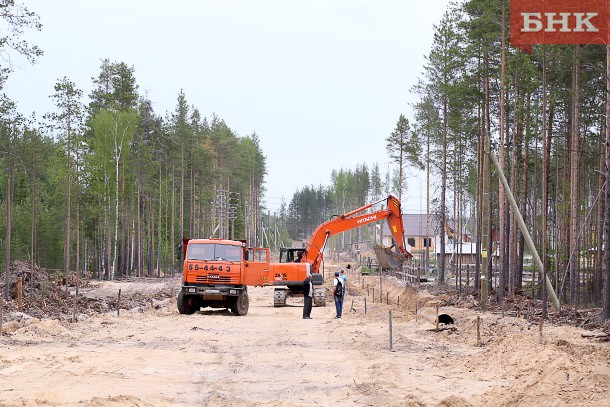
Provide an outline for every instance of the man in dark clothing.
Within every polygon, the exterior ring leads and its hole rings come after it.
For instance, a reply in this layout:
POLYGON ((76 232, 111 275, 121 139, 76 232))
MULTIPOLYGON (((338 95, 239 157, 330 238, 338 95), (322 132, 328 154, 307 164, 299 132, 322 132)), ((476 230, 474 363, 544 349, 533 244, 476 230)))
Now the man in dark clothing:
POLYGON ((304 308, 303 306, 303 319, 312 319, 310 315, 311 314, 313 299, 313 287, 311 274, 308 274, 306 278, 303 282, 304 308))
POLYGON ((335 318, 340 319, 342 314, 343 298, 343 291, 342 280, 339 272, 335 272, 335 277, 333 281, 334 288, 333 292, 334 296, 334 300, 336 308, 336 312, 337 314, 335 318))

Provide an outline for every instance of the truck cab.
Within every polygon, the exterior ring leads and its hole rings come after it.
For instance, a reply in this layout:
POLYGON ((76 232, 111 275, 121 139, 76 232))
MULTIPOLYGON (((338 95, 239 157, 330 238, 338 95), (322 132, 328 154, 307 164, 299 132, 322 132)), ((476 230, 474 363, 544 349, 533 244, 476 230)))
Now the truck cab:
POLYGON ((182 248, 183 266, 182 287, 178 297, 178 309, 181 314, 191 314, 203 307, 226 308, 236 315, 245 315, 249 307, 249 301, 247 291, 247 285, 260 286, 268 284, 269 268, 269 249, 259 248, 247 248, 245 242, 214 238, 212 239, 184 239, 182 248))

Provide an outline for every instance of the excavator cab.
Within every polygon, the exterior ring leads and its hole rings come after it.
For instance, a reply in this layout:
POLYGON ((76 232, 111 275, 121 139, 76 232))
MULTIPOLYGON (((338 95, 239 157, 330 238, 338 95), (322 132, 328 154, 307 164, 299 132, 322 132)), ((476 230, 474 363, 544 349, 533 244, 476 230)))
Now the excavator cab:
POLYGON ((300 262, 305 251, 305 248, 280 248, 280 256, 279 263, 291 263, 296 262, 296 263, 300 262))

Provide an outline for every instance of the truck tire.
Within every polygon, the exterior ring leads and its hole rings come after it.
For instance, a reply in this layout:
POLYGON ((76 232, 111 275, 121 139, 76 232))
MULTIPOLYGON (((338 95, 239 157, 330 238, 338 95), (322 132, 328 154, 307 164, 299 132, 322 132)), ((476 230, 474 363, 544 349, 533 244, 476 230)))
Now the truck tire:
POLYGON ((188 315, 192 314, 198 310, 199 310, 198 301, 197 297, 190 296, 186 296, 183 291, 180 291, 177 298, 177 305, 179 313, 188 315))
POLYGON ((248 290, 244 290, 239 296, 235 298, 230 307, 232 313, 238 316, 243 316, 247 314, 249 307, 249 299, 247 291, 248 290))

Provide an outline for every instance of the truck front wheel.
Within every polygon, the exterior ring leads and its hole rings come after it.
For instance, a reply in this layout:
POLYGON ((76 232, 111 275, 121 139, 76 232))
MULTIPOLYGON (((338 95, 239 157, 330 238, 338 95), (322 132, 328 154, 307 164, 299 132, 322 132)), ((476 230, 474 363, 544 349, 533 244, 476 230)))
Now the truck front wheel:
POLYGON ((237 297, 233 301, 230 308, 232 313, 238 316, 242 316, 247 314, 249 307, 249 300, 247 290, 243 289, 245 290, 237 297))
POLYGON ((178 310, 180 314, 185 314, 189 315, 192 314, 199 309, 198 303, 198 299, 193 296, 188 296, 184 294, 184 291, 180 291, 177 298, 177 304, 178 310))

